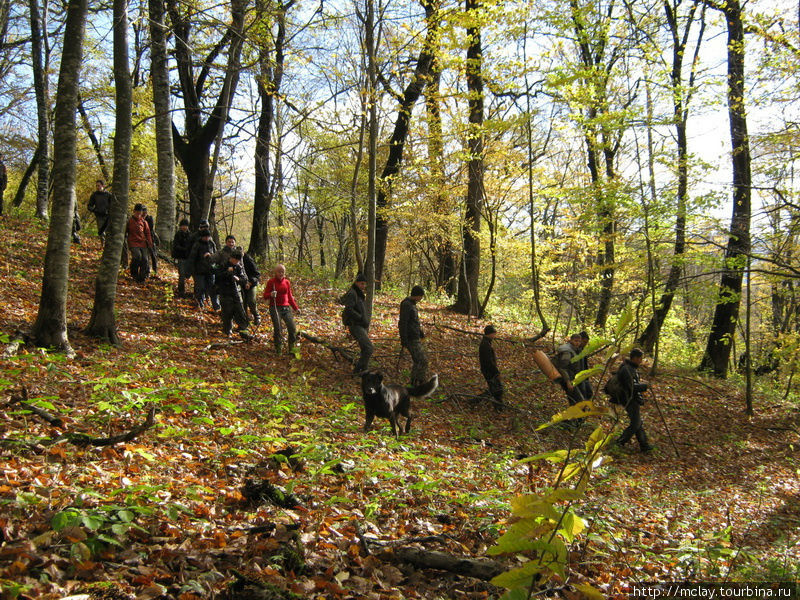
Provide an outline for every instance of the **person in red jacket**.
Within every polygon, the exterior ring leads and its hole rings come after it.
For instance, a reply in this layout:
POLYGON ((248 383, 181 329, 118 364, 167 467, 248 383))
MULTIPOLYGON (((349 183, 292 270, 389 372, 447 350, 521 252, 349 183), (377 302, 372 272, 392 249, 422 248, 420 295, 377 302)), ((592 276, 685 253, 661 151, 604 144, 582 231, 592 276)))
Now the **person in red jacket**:
POLYGON ((127 244, 131 253, 131 258, 130 267, 131 275, 137 282, 144 282, 149 274, 150 258, 149 252, 153 247, 153 241, 149 226, 143 217, 142 212, 143 206, 137 203, 134 208, 132 216, 129 220, 126 227, 126 232, 127 244))
POLYGON ((263 296, 269 303, 269 308, 274 330, 274 343, 276 351, 280 354, 282 345, 282 321, 285 323, 288 335, 288 346, 289 352, 293 351, 296 340, 296 329, 293 317, 293 311, 299 310, 292 293, 290 280, 285 277, 285 266, 279 263, 275 268, 273 277, 267 282, 263 296))

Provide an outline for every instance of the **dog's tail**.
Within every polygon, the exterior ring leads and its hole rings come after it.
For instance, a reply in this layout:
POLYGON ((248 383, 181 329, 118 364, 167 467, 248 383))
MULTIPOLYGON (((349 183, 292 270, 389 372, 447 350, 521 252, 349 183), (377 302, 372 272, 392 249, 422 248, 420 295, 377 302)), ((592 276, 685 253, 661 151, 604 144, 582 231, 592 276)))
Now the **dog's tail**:
POLYGON ((438 374, 434 374, 432 378, 425 383, 412 387, 407 388, 409 396, 411 397, 420 399, 425 398, 433 394, 438 387, 438 374))

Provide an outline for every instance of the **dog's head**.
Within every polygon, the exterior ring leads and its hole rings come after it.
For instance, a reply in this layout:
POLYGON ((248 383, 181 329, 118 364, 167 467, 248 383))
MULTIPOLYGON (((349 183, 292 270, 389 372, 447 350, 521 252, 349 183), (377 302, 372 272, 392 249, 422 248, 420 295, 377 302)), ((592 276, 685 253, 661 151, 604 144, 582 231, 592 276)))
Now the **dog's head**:
POLYGON ((380 390, 384 377, 382 373, 374 371, 366 371, 361 374, 362 382, 362 390, 364 394, 370 395, 377 394, 380 390))

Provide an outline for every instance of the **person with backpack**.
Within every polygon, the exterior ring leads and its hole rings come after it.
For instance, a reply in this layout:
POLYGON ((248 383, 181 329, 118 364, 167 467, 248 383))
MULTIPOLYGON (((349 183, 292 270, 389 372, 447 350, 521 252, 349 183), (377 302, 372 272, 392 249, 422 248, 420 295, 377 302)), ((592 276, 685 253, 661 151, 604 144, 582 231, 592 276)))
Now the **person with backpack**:
POLYGON ((237 325, 237 331, 242 338, 249 341, 254 337, 248 332, 249 323, 245 313, 241 294, 242 288, 247 279, 241 261, 243 255, 241 249, 235 248, 228 253, 228 261, 226 265, 215 265, 216 281, 221 307, 221 317, 223 333, 227 336, 231 337, 233 320, 237 325))
POLYGON ((402 347, 407 348, 413 361, 411 373, 411 386, 417 386, 427 381, 427 372, 428 360, 422 341, 424 334, 420 324, 417 305, 424 295, 424 289, 418 285, 412 287, 411 294, 401 302, 398 326, 402 347))
POLYGON ((497 411, 501 411, 504 407, 503 399, 504 387, 501 379, 494 348, 492 343, 496 336, 496 328, 492 325, 487 325, 484 329, 484 335, 479 346, 479 360, 481 372, 487 382, 489 394, 494 398, 494 406, 497 411))
POLYGON ((557 347, 556 351, 556 355, 553 361, 554 365, 562 375, 562 385, 566 393, 568 402, 570 406, 585 400, 579 387, 571 384, 575 377, 580 370, 580 361, 572 360, 580 353, 582 341, 580 334, 572 334, 567 342, 557 347))
POLYGON ((177 294, 180 298, 186 296, 185 287, 186 280, 192 276, 192 269, 189 257, 192 247, 192 235, 189 229, 189 219, 183 218, 180 222, 172 243, 171 256, 177 260, 178 272, 179 276, 177 294))
POLYGON ((342 321, 358 344, 360 349, 360 355, 354 366, 353 374, 359 374, 367 370, 374 348, 368 336, 369 320, 367 315, 365 301, 366 279, 364 275, 359 273, 351 287, 340 299, 340 303, 345 306, 342 312, 342 321))
POLYGON ((268 301, 270 314, 272 321, 274 346, 277 353, 281 354, 282 340, 282 322, 286 325, 288 336, 288 349, 290 353, 293 351, 296 340, 296 329, 293 317, 293 311, 300 310, 293 295, 290 280, 285 277, 285 266, 279 263, 275 268, 273 277, 268 280, 264 292, 264 299, 268 301))
POLYGON ((635 348, 631 352, 620 368, 609 380, 603 389, 610 397, 610 402, 623 406, 629 418, 629 425, 617 439, 615 443, 619 446, 625 446, 635 435, 641 452, 646 453, 651 451, 653 447, 649 444, 641 415, 641 407, 645 402, 642 395, 648 388, 648 384, 640 382, 638 369, 642 362, 644 356, 642 350, 635 348))

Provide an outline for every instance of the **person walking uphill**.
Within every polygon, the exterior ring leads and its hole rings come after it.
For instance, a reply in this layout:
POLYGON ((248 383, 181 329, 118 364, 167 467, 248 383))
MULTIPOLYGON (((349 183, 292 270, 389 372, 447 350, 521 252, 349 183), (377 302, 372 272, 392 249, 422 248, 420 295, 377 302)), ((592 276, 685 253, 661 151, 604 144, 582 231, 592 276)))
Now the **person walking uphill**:
POLYGON ((494 408, 499 411, 504 408, 503 399, 504 389, 497 363, 495 351, 492 343, 496 335, 496 331, 495 327, 491 325, 487 325, 484 329, 484 335, 479 346, 479 360, 481 372, 485 379, 488 385, 489 391, 494 400, 494 408))
POLYGON ((96 189, 90 196, 87 207, 89 211, 96 216, 98 235, 103 244, 105 240, 105 233, 108 226, 109 220, 111 201, 111 194, 105 190, 104 180, 96 180, 96 189))
POLYGON ((285 266, 279 263, 275 268, 273 277, 267 281, 263 297, 269 302, 269 311, 272 319, 275 351, 280 354, 282 345, 282 321, 286 325, 288 336, 288 350, 292 353, 296 340, 296 330, 292 311, 300 310, 293 296, 290 280, 285 277, 285 266))
POLYGON ((424 296, 424 289, 416 284, 412 289, 410 295, 403 300, 400 305, 399 326, 400 337, 402 346, 408 349, 413 362, 411 373, 411 385, 416 386, 426 381, 428 361, 425 350, 422 344, 424 333, 420 325, 417 304, 424 296))
POLYGON ((616 441, 617 445, 624 446, 635 435, 641 451, 645 453, 651 451, 653 447, 649 444, 641 416, 641 407, 644 403, 642 393, 648 389, 648 384, 640 382, 638 369, 643 359, 643 353, 640 349, 634 348, 615 375, 618 379, 620 392, 612 397, 616 404, 623 405, 628 415, 630 423, 616 441))
POLYGON ((142 216, 142 204, 136 204, 133 213, 127 224, 126 231, 127 243, 131 253, 130 270, 132 278, 140 283, 145 281, 149 273, 150 259, 149 251, 153 246, 153 242, 149 226, 142 216))
POLYGON ((178 283, 177 296, 182 297, 186 295, 185 288, 185 281, 192 276, 192 267, 189 258, 192 246, 192 235, 189 229, 189 221, 185 218, 180 221, 178 230, 176 232, 172 244, 171 254, 173 258, 177 260, 179 277, 178 283))
POLYGON ((365 299, 366 279, 363 274, 358 274, 355 281, 345 294, 340 299, 340 303, 344 305, 342 316, 343 324, 348 327, 350 333, 360 346, 360 355, 354 367, 353 373, 358 374, 367 370, 374 348, 368 336, 369 320, 366 312, 365 299))

